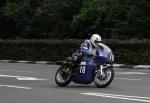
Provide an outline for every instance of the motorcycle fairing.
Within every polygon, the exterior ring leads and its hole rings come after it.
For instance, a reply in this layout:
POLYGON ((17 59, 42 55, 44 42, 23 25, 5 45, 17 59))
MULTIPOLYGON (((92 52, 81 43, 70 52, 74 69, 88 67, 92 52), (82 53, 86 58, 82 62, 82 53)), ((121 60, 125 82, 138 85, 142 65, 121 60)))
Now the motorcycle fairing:
POLYGON ((78 68, 77 66, 75 73, 74 71, 74 76, 72 77, 72 81, 76 83, 87 84, 91 83, 92 81, 93 83, 94 75, 94 70, 95 66, 94 62, 88 61, 81 61, 80 65, 78 65, 78 68), (85 64, 85 65, 82 64, 86 63, 85 64))

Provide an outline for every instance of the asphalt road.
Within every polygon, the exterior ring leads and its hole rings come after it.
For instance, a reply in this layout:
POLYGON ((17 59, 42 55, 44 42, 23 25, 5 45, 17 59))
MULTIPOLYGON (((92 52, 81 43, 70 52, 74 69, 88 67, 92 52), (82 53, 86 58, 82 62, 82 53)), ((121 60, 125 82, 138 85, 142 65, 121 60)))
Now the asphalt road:
POLYGON ((0 63, 0 103, 150 103, 150 70, 128 69, 124 68, 120 69, 115 69, 115 78, 111 85, 109 87, 105 88, 96 88, 93 84, 87 85, 83 85, 71 83, 69 86, 65 87, 57 87, 54 81, 54 76, 56 71, 59 66, 55 65, 30 64, 18 63, 0 63))

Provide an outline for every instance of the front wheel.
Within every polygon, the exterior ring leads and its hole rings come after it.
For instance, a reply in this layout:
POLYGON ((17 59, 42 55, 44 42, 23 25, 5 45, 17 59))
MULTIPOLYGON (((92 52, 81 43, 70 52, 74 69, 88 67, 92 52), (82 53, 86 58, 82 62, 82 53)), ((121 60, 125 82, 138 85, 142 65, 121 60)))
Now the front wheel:
POLYGON ((71 78, 72 72, 69 66, 67 65, 62 65, 57 71, 55 75, 55 81, 57 85, 62 87, 67 85, 71 82, 71 78))
POLYGON ((114 72, 113 67, 109 66, 111 67, 104 68, 102 72, 103 72, 102 74, 100 70, 97 70, 99 71, 95 73, 94 82, 96 86, 96 87, 100 88, 104 88, 108 86, 112 81, 114 77, 114 72))

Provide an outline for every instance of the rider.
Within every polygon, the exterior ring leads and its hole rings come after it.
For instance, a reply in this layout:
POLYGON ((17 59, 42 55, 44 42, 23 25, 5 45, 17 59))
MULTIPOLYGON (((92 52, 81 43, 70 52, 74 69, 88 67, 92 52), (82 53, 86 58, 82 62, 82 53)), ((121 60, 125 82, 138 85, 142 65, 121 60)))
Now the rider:
POLYGON ((83 58, 81 59, 88 60, 89 60, 93 57, 97 55, 98 48, 99 50, 98 43, 102 42, 101 41, 101 36, 98 34, 93 34, 90 38, 89 40, 85 40, 81 45, 80 49, 78 50, 74 53, 73 52, 72 59, 73 61, 77 61, 81 56, 83 58))

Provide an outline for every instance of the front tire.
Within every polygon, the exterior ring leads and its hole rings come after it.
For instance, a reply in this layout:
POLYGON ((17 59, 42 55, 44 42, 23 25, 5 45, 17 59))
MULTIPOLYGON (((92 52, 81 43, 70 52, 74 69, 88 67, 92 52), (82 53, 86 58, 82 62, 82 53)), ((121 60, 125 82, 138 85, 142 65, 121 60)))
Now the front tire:
POLYGON ((95 73, 94 82, 96 86, 96 87, 100 88, 104 88, 108 86, 112 81, 114 77, 114 71, 112 67, 108 67, 103 70, 104 76, 102 76, 100 71, 99 71, 95 73))
POLYGON ((68 65, 62 65, 57 71, 55 75, 55 83, 59 86, 64 87, 62 86, 66 86, 71 82, 71 78, 72 72, 68 65))

